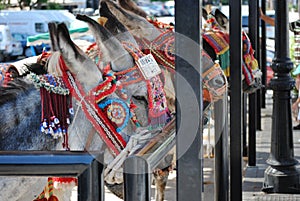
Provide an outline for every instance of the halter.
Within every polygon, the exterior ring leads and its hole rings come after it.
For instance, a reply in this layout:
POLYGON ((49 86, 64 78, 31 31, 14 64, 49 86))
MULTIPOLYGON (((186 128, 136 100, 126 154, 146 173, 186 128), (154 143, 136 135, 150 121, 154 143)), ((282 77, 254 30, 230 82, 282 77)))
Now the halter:
MULTIPOLYGON (((163 127, 168 120, 170 116, 169 117, 169 112, 167 107, 167 103, 166 96, 164 90, 164 86, 159 75, 152 76, 151 78, 148 78, 138 65, 136 65, 127 71, 125 75, 128 73, 132 73, 138 75, 138 81, 142 80, 146 83, 148 92, 148 102, 149 128, 152 129, 158 127, 163 127)), ((124 47, 132 56, 137 64, 143 58, 148 57, 143 52, 132 44, 127 42, 123 42, 124 47)), ((124 76, 124 72, 120 72, 116 74, 124 76)), ((130 76, 125 76, 128 77, 130 76)))
POLYGON ((98 108, 97 102, 100 102, 115 91, 116 87, 115 83, 114 83, 113 79, 108 78, 101 84, 92 90, 86 95, 83 90, 82 86, 76 80, 74 75, 68 70, 66 64, 60 56, 60 66, 62 70, 63 74, 63 79, 70 90, 74 98, 81 103, 81 106, 86 116, 107 146, 108 146, 115 156, 119 154, 122 149, 126 146, 126 143, 122 136, 118 133, 116 129, 113 125, 109 118, 105 114, 99 106, 98 108))
POLYGON ((220 65, 224 72, 226 77, 229 77, 230 73, 230 64, 229 55, 230 57, 229 50, 229 35, 224 33, 214 17, 212 15, 208 15, 208 20, 207 18, 206 23, 204 26, 204 32, 202 35, 203 38, 214 50, 220 63, 220 65))
MULTIPOLYGON (((221 66, 225 74, 228 78, 230 72, 229 71, 229 45, 228 46, 228 51, 225 47, 225 43, 229 44, 229 38, 229 34, 225 34, 225 33, 221 31, 223 29, 218 24, 213 16, 209 15, 206 25, 208 29, 203 35, 203 39, 205 39, 214 50, 220 61, 221 66)), ((247 93, 252 93, 261 86, 261 73, 258 67, 258 63, 254 56, 254 51, 252 47, 251 43, 246 33, 242 30, 243 52, 243 56, 242 71, 244 78, 243 91, 247 93)))

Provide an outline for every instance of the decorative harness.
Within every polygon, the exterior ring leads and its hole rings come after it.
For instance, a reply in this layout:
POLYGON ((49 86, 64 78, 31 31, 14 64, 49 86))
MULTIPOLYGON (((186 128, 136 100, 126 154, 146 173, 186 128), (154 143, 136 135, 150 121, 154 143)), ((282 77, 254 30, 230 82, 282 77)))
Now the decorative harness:
MULTIPOLYGON (((140 44, 141 48, 145 54, 151 53, 159 64, 163 66, 175 75, 175 39, 173 26, 167 25, 163 23, 156 21, 152 19, 148 19, 148 21, 158 28, 161 33, 158 37, 151 42, 145 39, 136 38, 136 41, 140 44)), ((202 77, 204 82, 203 97, 205 101, 212 102, 216 101, 222 98, 227 89, 227 82, 224 78, 224 85, 215 89, 210 83, 214 80, 219 76, 224 77, 221 69, 218 63, 215 63, 202 73, 202 77)), ((208 54, 204 51, 202 51, 202 58, 208 59, 209 58, 208 54)))
POLYGON ((7 85, 9 81, 11 81, 15 78, 19 76, 18 70, 13 66, 9 64, 4 63, 0 63, 0 86, 5 86, 7 85))
MULTIPOLYGON (((145 80, 145 76, 137 65, 124 71, 114 73, 110 73, 107 66, 105 75, 105 81, 93 89, 88 94, 84 94, 82 87, 76 80, 75 76, 68 70, 66 64, 61 57, 59 61, 63 76, 63 80, 73 97, 80 103, 85 114, 93 126, 105 143, 112 151, 115 156, 119 154, 126 146, 126 142, 120 133, 126 126, 130 119, 134 122, 137 127, 140 125, 132 110, 136 107, 127 96, 124 87, 131 84, 142 81, 146 81, 148 92, 148 117, 149 129, 151 129, 164 126, 169 117, 163 85, 159 76, 155 76, 145 80), (119 94, 122 99, 110 98, 109 96, 113 93, 119 94)), ((124 47, 129 51, 136 61, 143 57, 144 55, 139 49, 128 43, 123 43, 124 47)))
MULTIPOLYGON (((229 35, 222 31, 213 15, 209 15, 205 25, 206 27, 205 31, 203 35, 203 39, 207 41, 211 46, 214 50, 220 62, 222 68, 226 76, 229 77, 230 72, 229 65, 229 35), (227 43, 227 48, 225 47, 227 43)), ((248 93, 252 93, 262 85, 260 80, 261 74, 258 65, 258 63, 254 56, 254 51, 252 47, 251 43, 246 33, 242 30, 243 55, 242 72, 244 77, 245 83, 243 86, 243 91, 248 93)))

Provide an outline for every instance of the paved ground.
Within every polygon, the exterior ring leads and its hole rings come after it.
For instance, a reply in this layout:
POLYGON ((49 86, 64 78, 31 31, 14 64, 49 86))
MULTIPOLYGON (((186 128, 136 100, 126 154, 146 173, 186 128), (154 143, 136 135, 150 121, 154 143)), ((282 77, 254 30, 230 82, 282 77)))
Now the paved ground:
MULTIPOLYGON (((271 117, 272 113, 272 94, 268 94, 267 99, 267 104, 265 109, 262 109, 262 131, 257 131, 256 136, 256 151, 257 149, 256 155, 256 159, 257 165, 254 167, 246 167, 245 177, 243 183, 243 201, 251 201, 253 200, 258 201, 300 201, 300 195, 292 194, 266 194, 261 191, 262 185, 264 181, 264 172, 268 165, 266 161, 269 156, 270 151, 271 135, 271 129, 272 121, 271 117)), ((300 131, 294 129, 293 133, 294 145, 294 153, 295 157, 299 162, 300 158, 300 131)), ((297 166, 297 169, 300 170, 300 166, 297 166)), ((293 125, 296 125, 296 122, 293 122, 293 125)))

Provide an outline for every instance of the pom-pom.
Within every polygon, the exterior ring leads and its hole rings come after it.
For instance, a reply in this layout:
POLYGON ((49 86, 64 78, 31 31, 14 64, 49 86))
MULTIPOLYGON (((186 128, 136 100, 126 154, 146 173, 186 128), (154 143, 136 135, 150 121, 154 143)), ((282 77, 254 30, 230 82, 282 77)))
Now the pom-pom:
POLYGON ((41 198, 40 199, 36 199, 33 201, 48 201, 47 198, 41 198))
POLYGON ((59 201, 57 197, 53 195, 51 195, 48 199, 48 201, 59 201))
POLYGON ((44 122, 42 124, 44 128, 47 128, 48 126, 46 120, 44 120, 44 122))
POLYGON ((58 118, 55 118, 54 121, 55 124, 59 124, 60 122, 58 118))
POLYGON ((72 115, 74 115, 74 111, 73 108, 69 108, 69 113, 72 115))

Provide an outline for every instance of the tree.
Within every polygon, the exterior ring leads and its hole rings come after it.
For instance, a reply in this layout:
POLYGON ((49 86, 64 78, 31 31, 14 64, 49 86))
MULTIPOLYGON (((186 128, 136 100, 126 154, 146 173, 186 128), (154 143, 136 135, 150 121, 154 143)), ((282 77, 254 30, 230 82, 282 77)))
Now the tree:
POLYGON ((24 8, 29 6, 30 11, 33 8, 37 8, 37 9, 41 8, 42 4, 47 3, 47 0, 18 0, 18 5, 21 10, 25 9, 24 8))

